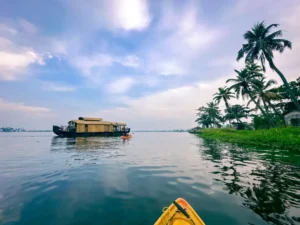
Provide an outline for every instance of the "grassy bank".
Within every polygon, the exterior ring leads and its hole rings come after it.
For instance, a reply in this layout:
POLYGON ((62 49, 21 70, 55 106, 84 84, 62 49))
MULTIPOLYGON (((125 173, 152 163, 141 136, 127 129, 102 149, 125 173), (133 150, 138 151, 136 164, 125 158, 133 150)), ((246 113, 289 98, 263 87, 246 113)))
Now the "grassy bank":
POLYGON ((196 132, 200 136, 207 139, 214 139, 234 143, 266 147, 271 148, 281 149, 298 150, 300 151, 300 128, 296 127, 290 127, 286 128, 276 128, 265 130, 247 130, 221 129, 202 129, 196 132))

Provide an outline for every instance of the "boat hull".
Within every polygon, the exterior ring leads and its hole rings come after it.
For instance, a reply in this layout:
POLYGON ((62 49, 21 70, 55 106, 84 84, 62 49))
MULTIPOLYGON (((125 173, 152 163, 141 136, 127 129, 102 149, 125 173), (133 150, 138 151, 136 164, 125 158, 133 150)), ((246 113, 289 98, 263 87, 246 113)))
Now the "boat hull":
POLYGON ((155 223, 154 225, 167 225, 165 224, 172 225, 206 225, 203 221, 190 205, 189 206, 188 202, 181 198, 179 198, 170 205, 170 206, 163 211, 163 213, 155 223))
POLYGON ((98 136, 103 136, 107 137, 112 136, 121 136, 126 134, 123 132, 84 132, 78 133, 70 131, 66 131, 62 130, 62 128, 54 125, 53 127, 53 131, 57 136, 62 137, 81 137, 98 136))

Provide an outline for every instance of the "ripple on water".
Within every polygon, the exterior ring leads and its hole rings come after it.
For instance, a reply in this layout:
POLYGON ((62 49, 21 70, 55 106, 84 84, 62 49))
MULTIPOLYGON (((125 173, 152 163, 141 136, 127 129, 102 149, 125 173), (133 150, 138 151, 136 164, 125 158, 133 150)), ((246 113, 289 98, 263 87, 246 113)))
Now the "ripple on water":
POLYGON ((113 224, 121 223, 132 224, 153 224, 161 212, 162 208, 178 197, 183 197, 187 199, 205 220, 209 224, 218 224, 217 218, 225 224, 266 224, 265 221, 271 224, 281 225, 286 224, 299 224, 300 194, 300 165, 290 163, 296 155, 282 156, 281 151, 254 150, 247 150, 235 145, 224 144, 209 142, 187 134, 170 134, 139 134, 130 142, 124 142, 117 138, 49 138, 39 139, 38 148, 30 151, 38 143, 35 136, 31 142, 29 137, 20 140, 14 145, 16 141, 12 138, 4 145, 11 149, 6 153, 1 151, 0 176, 0 223, 13 225, 18 224, 50 224, 59 224, 94 223, 113 224))

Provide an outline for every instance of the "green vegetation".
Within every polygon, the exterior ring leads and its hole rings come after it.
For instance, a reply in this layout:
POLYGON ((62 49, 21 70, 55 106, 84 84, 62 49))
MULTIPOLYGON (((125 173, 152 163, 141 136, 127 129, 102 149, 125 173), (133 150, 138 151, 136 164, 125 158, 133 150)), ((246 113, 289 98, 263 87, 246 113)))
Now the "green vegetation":
MULTIPOLYGON (((295 81, 288 83, 281 71, 274 65, 274 52, 282 52, 287 48, 291 48, 293 44, 289 41, 281 38, 282 34, 281 30, 271 32, 273 28, 279 27, 278 23, 267 26, 262 22, 253 26, 251 30, 247 31, 243 36, 246 42, 238 52, 237 61, 245 56, 245 68, 239 70, 235 70, 235 76, 225 82, 231 86, 227 87, 220 87, 213 97, 213 101, 204 106, 199 107, 196 121, 201 128, 211 128, 234 127, 239 130, 266 129, 285 126, 284 114, 291 111, 296 110, 300 111, 300 104, 298 99, 300 98, 300 77, 295 81), (283 82, 283 86, 274 87, 276 81, 267 79, 264 74, 266 70, 265 61, 268 61, 270 68, 277 73, 283 82), (245 105, 236 104, 231 106, 230 101, 235 98, 245 100, 245 105), (220 102, 225 105, 224 111, 219 108, 220 102), (259 61, 261 65, 255 64, 259 61)), ((292 120, 291 125, 296 125, 300 124, 297 118, 292 120)))
MULTIPOLYGON (((278 23, 267 26, 262 22, 253 26, 251 30, 247 31, 243 36, 246 42, 238 52, 237 61, 245 57, 245 67, 240 70, 235 70, 235 76, 225 82, 231 86, 227 87, 220 87, 213 97, 213 101, 204 106, 199 107, 196 120, 198 127, 190 130, 191 133, 196 133, 207 139, 215 139, 235 143, 275 148, 294 150, 300 150, 300 127, 286 127, 284 119, 284 114, 296 110, 300 111, 300 77, 295 81, 288 83, 282 72, 275 66, 273 53, 278 52, 282 53, 287 48, 291 49, 293 44, 289 41, 281 38, 282 34, 281 30, 271 32, 272 29, 278 27, 278 23), (267 79, 264 74, 266 70, 265 63, 267 61, 271 69, 277 73, 283 82, 283 85, 274 88, 276 81, 267 79), (235 98, 240 99, 246 101, 246 106, 237 104, 231 106, 230 101, 235 98), (225 105, 224 111, 219 108, 220 102, 225 105), (255 63, 260 61, 260 65, 255 63)), ((292 118, 290 123, 294 126, 300 126, 300 118, 292 118)))
POLYGON ((203 137, 207 139, 214 139, 234 143, 249 145, 262 146, 262 147, 271 148, 293 150, 300 150, 300 128, 296 127, 289 127, 287 128, 274 128, 266 130, 265 129, 259 130, 238 130, 225 128, 219 129, 202 129, 197 131, 196 133, 203 137))

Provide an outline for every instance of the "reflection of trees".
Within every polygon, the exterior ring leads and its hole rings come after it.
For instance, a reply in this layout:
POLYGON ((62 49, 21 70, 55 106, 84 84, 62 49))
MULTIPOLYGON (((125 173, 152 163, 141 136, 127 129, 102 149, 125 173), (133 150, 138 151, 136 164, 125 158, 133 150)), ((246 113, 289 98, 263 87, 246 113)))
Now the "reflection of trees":
MULTIPOLYGON (((234 194, 239 195, 244 198, 243 206, 247 207, 259 215, 265 220, 274 224, 295 224, 300 221, 299 215, 293 215, 294 211, 299 211, 300 203, 300 195, 298 194, 300 189, 300 167, 287 164, 275 160, 272 154, 270 155, 271 159, 266 160, 266 154, 259 155, 255 152, 251 152, 236 146, 212 141, 203 140, 203 145, 200 151, 204 158, 215 163, 217 171, 213 172, 219 178, 215 180, 218 180, 224 183, 224 189, 230 194, 234 194)), ((292 157, 291 153, 289 156, 292 157)))

